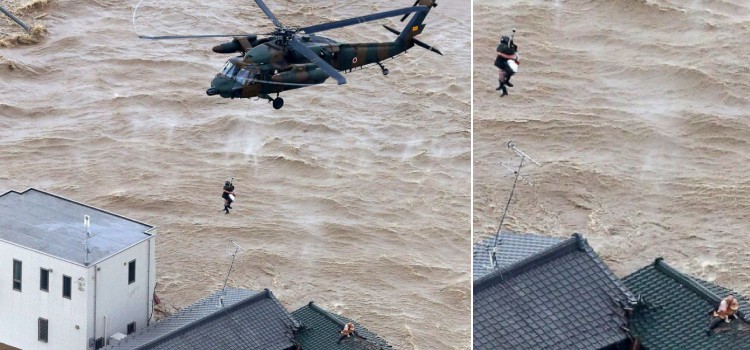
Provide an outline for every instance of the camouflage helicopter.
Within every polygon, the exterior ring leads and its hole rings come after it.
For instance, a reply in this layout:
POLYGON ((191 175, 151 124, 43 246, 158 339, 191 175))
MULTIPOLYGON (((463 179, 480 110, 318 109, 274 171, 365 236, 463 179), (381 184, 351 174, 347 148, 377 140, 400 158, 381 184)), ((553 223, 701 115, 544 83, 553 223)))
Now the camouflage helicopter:
POLYGON ((283 108, 284 100, 278 95, 285 91, 323 83, 331 76, 341 85, 347 81, 338 71, 349 71, 374 64, 380 67, 384 75, 390 73, 381 62, 401 54, 416 45, 441 55, 439 50, 415 38, 425 27, 423 22, 430 9, 437 6, 435 0, 416 0, 413 6, 379 13, 300 28, 284 26, 261 0, 254 0, 275 26, 275 31, 265 34, 158 36, 139 36, 140 38, 153 40, 225 37, 234 37, 231 41, 212 47, 215 53, 240 53, 241 55, 230 59, 212 81, 211 86, 206 92, 209 96, 218 95, 224 98, 249 98, 256 97, 266 99, 277 109, 283 108), (392 42, 378 43, 341 43, 315 34, 320 32, 390 17, 401 16, 402 23, 412 13, 414 14, 404 29, 400 31, 384 25, 386 29, 399 36, 392 42))

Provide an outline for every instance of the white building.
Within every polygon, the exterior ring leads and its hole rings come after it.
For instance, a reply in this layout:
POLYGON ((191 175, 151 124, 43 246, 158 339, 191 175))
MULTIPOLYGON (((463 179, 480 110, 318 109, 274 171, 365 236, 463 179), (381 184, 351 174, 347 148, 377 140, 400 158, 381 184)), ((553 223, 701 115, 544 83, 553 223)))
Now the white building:
POLYGON ((151 315, 153 294, 155 285, 155 227, 35 189, 29 189, 21 193, 13 191, 0 195, 0 348, 86 350, 102 347, 110 335, 117 333, 128 334, 146 326, 151 315), (89 217, 91 238, 87 239, 84 216, 89 217))

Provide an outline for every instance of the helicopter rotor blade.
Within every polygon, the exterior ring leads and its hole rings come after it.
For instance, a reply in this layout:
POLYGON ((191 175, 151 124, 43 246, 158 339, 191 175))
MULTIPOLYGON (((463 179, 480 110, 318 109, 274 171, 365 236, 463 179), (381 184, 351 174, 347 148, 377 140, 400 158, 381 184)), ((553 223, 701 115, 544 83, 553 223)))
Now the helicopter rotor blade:
POLYGON ((321 69, 328 75, 333 78, 337 81, 339 85, 346 84, 346 79, 335 68, 322 59, 305 45, 295 36, 290 40, 290 45, 300 54, 307 58, 313 64, 317 65, 321 69))
POLYGON ((262 0, 255 0, 256 3, 261 9, 265 14, 273 23, 277 28, 282 27, 281 23, 265 4, 262 0))
POLYGON ((198 38, 206 38, 229 37, 239 37, 254 36, 271 35, 267 33, 263 34, 250 34, 244 33, 246 34, 219 34, 197 35, 184 35, 162 36, 149 36, 139 35, 138 37, 142 39, 155 40, 183 39, 198 38))
POLYGON ((301 28, 299 30, 309 34, 348 26, 385 18, 397 16, 405 14, 407 15, 414 12, 424 12, 430 9, 426 6, 412 6, 414 7, 401 8, 401 9, 386 11, 369 15, 342 20, 301 28))
MULTIPOLYGON (((402 23, 409 15, 409 13, 405 14, 404 15, 400 20, 402 23)), ((415 0, 415 4, 414 2, 413 6, 417 6, 419 2, 419 0, 415 0)))

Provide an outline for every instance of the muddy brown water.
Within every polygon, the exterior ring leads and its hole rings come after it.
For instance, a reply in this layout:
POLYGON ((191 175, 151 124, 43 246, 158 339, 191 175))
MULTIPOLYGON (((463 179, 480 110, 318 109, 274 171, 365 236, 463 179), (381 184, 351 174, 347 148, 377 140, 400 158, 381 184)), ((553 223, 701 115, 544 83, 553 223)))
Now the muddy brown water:
MULTIPOLYGON (((441 2, 427 17, 427 28, 420 38, 447 53, 442 57, 418 48, 386 64, 391 74, 384 77, 376 67, 347 74, 348 85, 327 84, 283 93, 286 105, 276 112, 266 101, 230 100, 204 95, 210 81, 229 57, 209 51, 223 39, 154 42, 139 40, 133 32, 132 17, 135 1, 56 0, 35 11, 48 32, 38 43, 0 49, 0 190, 36 187, 157 226, 157 292, 163 302, 182 308, 221 287, 231 260, 230 236, 249 252, 240 254, 227 284, 250 289, 269 288, 291 311, 314 299, 317 305, 357 320, 399 349, 468 349, 470 340, 470 40, 470 2, 441 2), (238 197, 231 215, 222 214, 221 185, 233 175, 238 197)), ((266 31, 272 27, 252 1, 220 1, 209 4, 146 0, 141 3, 136 20, 138 33, 150 35, 266 31)), ((285 25, 308 25, 406 6, 412 2, 369 1, 289 2, 268 0, 267 4, 285 25)), ((380 24, 403 25, 395 18, 324 33, 335 40, 357 42, 394 40, 380 24)))

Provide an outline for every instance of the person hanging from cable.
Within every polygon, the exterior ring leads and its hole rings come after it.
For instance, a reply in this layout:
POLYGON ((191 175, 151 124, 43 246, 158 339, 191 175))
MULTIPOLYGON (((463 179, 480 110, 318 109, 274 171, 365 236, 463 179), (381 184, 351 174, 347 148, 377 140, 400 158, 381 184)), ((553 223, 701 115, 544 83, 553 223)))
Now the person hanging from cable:
POLYGON ((234 200, 235 194, 234 195, 233 177, 231 181, 226 181, 224 186, 223 188, 222 199, 223 197, 225 201, 224 203, 224 207, 223 211, 225 211, 225 214, 228 214, 230 209, 232 209, 231 205, 234 200))
POLYGON ((515 72, 510 63, 511 60, 516 66, 518 62, 517 48, 512 37, 503 35, 496 49, 496 59, 494 64, 499 70, 499 86, 495 90, 502 90, 502 96, 508 95, 507 87, 513 87, 513 83, 510 83, 510 79, 515 72))
POLYGON ((338 343, 340 343, 351 335, 356 335, 355 330, 353 323, 349 322, 344 327, 340 332, 341 335, 337 342, 338 343))
POLYGON ((739 304, 736 298, 732 295, 728 295, 728 296, 721 300, 718 309, 712 312, 712 318, 709 324, 708 328, 706 332, 709 336, 711 334, 712 330, 719 326, 723 321, 729 323, 731 318, 739 319, 738 318, 737 312, 739 308, 739 304))

